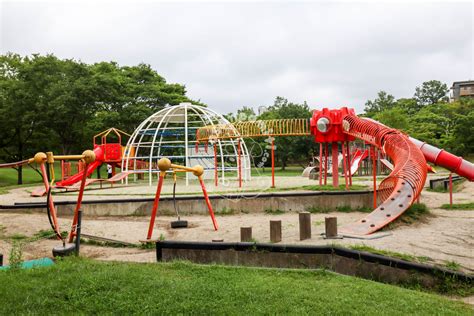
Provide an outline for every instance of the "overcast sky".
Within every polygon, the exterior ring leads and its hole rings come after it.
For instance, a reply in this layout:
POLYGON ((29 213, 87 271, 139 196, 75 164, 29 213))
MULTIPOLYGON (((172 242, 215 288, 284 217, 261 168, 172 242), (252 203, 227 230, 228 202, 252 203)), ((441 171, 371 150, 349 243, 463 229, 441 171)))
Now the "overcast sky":
POLYGON ((217 111, 227 113, 243 106, 271 105, 276 96, 283 96, 294 102, 307 101, 311 108, 349 106, 362 111, 366 99, 373 99, 379 90, 385 90, 399 98, 412 96, 416 86, 427 80, 436 79, 451 85, 452 81, 474 79, 473 53, 473 3, 469 2, 436 4, 426 3, 411 4, 343 3, 334 4, 324 3, 293 2, 253 3, 246 2, 222 3, 209 2, 155 3, 149 1, 109 2, 37 1, 33 2, 1 1, 1 53, 12 52, 21 54, 52 53, 62 58, 76 58, 88 63, 113 60, 123 65, 149 64, 170 82, 185 84, 190 97, 204 102, 217 111))

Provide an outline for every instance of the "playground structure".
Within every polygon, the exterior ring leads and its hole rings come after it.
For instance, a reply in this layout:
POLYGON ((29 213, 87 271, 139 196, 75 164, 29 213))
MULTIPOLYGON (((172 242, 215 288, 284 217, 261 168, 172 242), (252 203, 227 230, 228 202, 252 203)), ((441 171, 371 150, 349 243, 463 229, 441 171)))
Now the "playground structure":
MULTIPOLYGON (((391 173, 380 184, 378 190, 374 189, 374 211, 356 223, 343 227, 340 231, 347 236, 371 234, 399 217, 418 197, 423 187, 429 167, 427 161, 442 166, 470 180, 474 181, 474 168, 472 164, 458 157, 409 137, 398 131, 372 120, 357 117, 352 109, 344 108, 336 110, 315 110, 311 119, 292 119, 238 122, 232 124, 216 115, 211 118, 211 110, 187 104, 172 107, 168 107, 146 119, 135 131, 124 148, 121 143, 124 132, 112 128, 93 137, 93 160, 85 161, 84 156, 53 156, 57 160, 61 160, 64 174, 65 161, 69 159, 82 159, 82 170, 77 174, 61 180, 54 185, 55 177, 41 190, 48 195, 47 207, 55 213, 51 193, 52 187, 67 188, 76 187, 79 191, 79 208, 85 186, 95 182, 127 180, 130 175, 138 176, 147 173, 149 185, 155 173, 158 173, 157 187, 146 241, 151 240, 162 188, 166 174, 172 174, 174 181, 173 198, 175 194, 177 172, 185 171, 187 183, 191 172, 198 177, 215 231, 217 225, 204 183, 205 176, 214 177, 216 187, 220 178, 224 180, 227 171, 236 171, 239 188, 250 175, 250 163, 243 137, 268 137, 271 141, 272 186, 275 186, 274 136, 313 136, 315 141, 320 143, 318 180, 320 185, 326 185, 329 174, 335 187, 339 186, 339 160, 347 191, 352 184, 352 177, 365 158, 372 162, 373 182, 377 188, 376 175, 381 162, 391 173), (87 179, 103 163, 121 168, 121 172, 108 179, 87 179), (357 139, 363 140, 365 148, 350 151, 351 143, 357 139), (106 141, 109 134, 115 134, 118 140, 106 141), (183 161, 183 165, 173 164, 169 158, 183 161), (196 161, 203 161, 205 166, 197 165, 196 161), (183 130, 183 125, 194 132, 189 134, 187 129, 183 130), (165 157, 164 149, 172 151, 165 157), (224 154, 227 147, 231 153, 224 154), (202 125, 210 121, 211 125, 202 125), (338 161, 332 165, 329 161, 338 161)), ((27 160, 22 162, 1 165, 7 167, 28 163, 35 160, 27 160)), ((176 214, 180 222, 179 213, 175 205, 176 214)), ((42 179, 49 179, 46 173, 42 179)), ((55 162, 51 158, 50 166, 55 162)))
MULTIPOLYGON (((172 172, 174 180, 174 191, 176 187, 176 172, 182 172, 191 173, 197 177, 200 183, 204 198, 213 224, 214 230, 218 230, 218 226, 207 192, 203 179, 204 168, 199 165, 192 167, 188 167, 171 163, 171 161, 167 158, 161 158, 158 162, 158 167, 160 171, 158 183, 153 205, 146 242, 150 241, 152 237, 155 219, 158 209, 161 192, 164 180, 166 176, 167 172, 172 172)), ((180 219, 177 209, 175 209, 178 220, 171 224, 173 228, 186 227, 188 222, 184 223, 180 219)), ((175 196, 174 194, 174 203, 176 203, 175 196)))
MULTIPOLYGON (((474 165, 466 160, 407 136, 396 129, 392 129, 374 120, 361 118, 355 115, 354 110, 344 107, 340 109, 314 110, 311 120, 295 119, 287 119, 268 121, 256 121, 215 126, 207 126, 197 131, 197 139, 204 143, 218 139, 227 139, 249 137, 298 136, 314 136, 315 141, 320 143, 319 161, 324 162, 323 171, 319 173, 319 184, 323 185, 323 173, 325 183, 328 172, 328 157, 331 150, 332 162, 338 160, 340 143, 343 160, 343 172, 346 188, 352 183, 351 160, 349 143, 357 138, 372 146, 374 197, 374 211, 355 223, 346 226, 341 229, 341 233, 356 235, 364 235, 373 233, 396 219, 414 203, 422 191, 428 171, 427 161, 445 168, 466 178, 470 181, 474 181, 474 165), (390 174, 382 181, 377 190, 376 175, 376 158, 379 150, 394 162, 390 174), (383 202, 377 206, 377 194, 383 202), (269 123, 272 128, 266 128, 269 123)), ((339 172, 337 164, 332 164, 333 186, 339 187, 339 172)), ((274 148, 272 140, 272 183, 274 186, 274 148)), ((388 161, 387 166, 393 164, 388 161)))
MULTIPOLYGON (((93 137, 93 151, 95 155, 95 161, 86 166, 84 162, 80 160, 77 163, 77 173, 71 176, 71 163, 65 159, 61 159, 61 180, 51 184, 53 188, 64 188, 68 190, 77 190, 81 187, 79 184, 85 173, 87 180, 86 178, 85 186, 98 182, 100 183, 107 182, 112 184, 122 180, 128 176, 131 171, 127 172, 115 173, 116 167, 120 168, 122 161, 122 153, 124 149, 122 145, 122 136, 128 136, 130 135, 116 128, 110 128, 93 137), (107 179, 97 178, 89 178, 95 170, 97 170, 104 164, 109 164, 112 168, 112 177, 107 179), (117 140, 113 142, 107 142, 107 137, 110 135, 115 135, 117 140)), ((43 196, 48 192, 42 187, 33 191, 31 195, 34 196, 43 196)))
MULTIPOLYGON (((365 174, 368 175, 373 167, 371 163, 373 159, 369 157, 369 153, 373 155, 377 154, 369 149, 356 147, 351 150, 349 146, 349 157, 351 157, 350 166, 350 175, 353 176, 359 171, 359 175, 365 174)), ((318 179, 320 173, 324 175, 325 157, 323 157, 321 162, 319 156, 315 156, 311 165, 305 168, 302 173, 302 176, 311 179, 318 179)), ((384 166, 390 169, 391 167, 383 158, 377 157, 376 161, 384 164, 380 167, 376 167, 379 174, 383 173, 384 166)), ((332 175, 332 157, 328 157, 327 168, 327 175, 332 175)), ((342 167, 343 157, 339 152, 337 162, 339 170, 342 167)), ((327 178, 324 178, 324 184, 327 185, 327 178)))
POLYGON ((53 255, 66 255, 79 250, 81 211, 81 205, 87 177, 87 170, 97 162, 95 151, 87 150, 80 155, 55 155, 51 152, 44 153, 40 151, 32 158, 11 164, 1 164, 0 168, 4 168, 30 164, 34 162, 39 165, 43 180, 44 188, 47 193, 47 198, 46 207, 49 222, 54 233, 58 239, 62 241, 62 246, 53 248, 53 255), (55 160, 81 160, 84 164, 84 170, 81 174, 80 185, 75 209, 73 215, 73 219, 70 231, 66 238, 62 236, 58 221, 57 213, 54 201, 51 192, 55 179, 54 164, 55 160), (73 245, 74 237, 76 241, 73 245))
MULTIPOLYGON (((121 171, 125 173, 133 171, 134 176, 133 180, 137 180, 138 174, 142 173, 148 176, 148 182, 151 187, 155 175, 160 174, 158 162, 161 158, 165 157, 177 162, 186 167, 190 167, 198 164, 204 167, 202 178, 207 179, 219 177, 221 182, 236 177, 228 173, 234 173, 239 170, 240 179, 249 180, 251 176, 251 164, 248 151, 244 141, 240 138, 226 139, 219 139, 210 146, 202 148, 197 147, 196 131, 203 126, 214 126, 229 123, 224 117, 208 108, 188 103, 182 103, 175 106, 169 106, 152 115, 143 121, 130 136, 122 158, 121 171), (214 167, 219 160, 219 169, 214 167)), ((187 186, 189 183, 189 175, 187 172, 185 176, 187 186)), ((128 185, 129 179, 124 179, 128 185)))

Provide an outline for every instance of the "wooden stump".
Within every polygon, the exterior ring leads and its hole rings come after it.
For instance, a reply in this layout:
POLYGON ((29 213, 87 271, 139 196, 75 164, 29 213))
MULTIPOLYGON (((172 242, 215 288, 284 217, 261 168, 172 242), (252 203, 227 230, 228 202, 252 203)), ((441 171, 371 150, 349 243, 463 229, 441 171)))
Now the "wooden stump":
POLYGON ((300 240, 310 239, 311 237, 311 214, 308 212, 300 212, 299 215, 299 224, 300 236, 300 240))
POLYGON ((337 217, 326 217, 325 220, 325 230, 326 238, 333 238, 338 236, 337 229, 337 217))
POLYGON ((281 241, 282 239, 282 235, 281 220, 270 220, 270 240, 272 243, 276 243, 281 241))
POLYGON ((241 242, 251 242, 252 240, 252 227, 241 227, 240 230, 241 242))

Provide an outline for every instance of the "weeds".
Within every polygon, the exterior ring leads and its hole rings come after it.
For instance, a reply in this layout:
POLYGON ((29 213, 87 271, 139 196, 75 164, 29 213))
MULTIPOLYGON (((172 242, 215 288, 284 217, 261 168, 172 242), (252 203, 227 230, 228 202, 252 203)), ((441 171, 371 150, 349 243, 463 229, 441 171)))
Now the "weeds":
POLYGON ((430 216, 430 213, 428 208, 425 204, 421 203, 414 203, 416 204, 412 204, 399 218, 398 221, 408 224, 410 224, 414 222, 424 218, 430 216))
POLYGON ((386 250, 378 249, 369 246, 364 244, 360 244, 358 245, 353 245, 348 248, 355 250, 362 251, 363 251, 375 254, 401 259, 406 261, 422 263, 429 261, 432 261, 432 259, 428 257, 424 256, 420 256, 420 257, 412 255, 395 252, 386 250))
POLYGON ((80 240, 81 244, 91 245, 96 246, 104 247, 121 248, 134 248, 138 247, 134 245, 128 245, 121 243, 117 242, 105 241, 99 241, 91 239, 85 238, 87 239, 81 238, 80 240))
POLYGON ((460 203, 449 205, 451 204, 444 204, 440 207, 441 209, 454 210, 474 210, 474 202, 470 202, 466 203, 460 203))
POLYGON ((357 207, 354 208, 348 205, 341 205, 343 206, 330 207, 310 206, 305 209, 307 211, 311 213, 317 214, 321 214, 333 212, 340 212, 344 213, 357 212, 362 212, 367 213, 372 211, 372 209, 368 207, 363 206, 357 207))
POLYGON ((229 208, 225 207, 220 210, 221 211, 216 212, 216 215, 226 216, 233 215, 237 212, 236 211, 232 209, 227 209, 229 208))
POLYGON ((271 208, 267 208, 269 209, 265 209, 264 212, 269 215, 278 215, 285 214, 285 211, 279 209, 275 209, 275 210, 271 208))
MULTIPOLYGON (((457 180, 453 181, 453 192, 457 192, 461 191, 463 187, 462 185, 466 180, 464 179, 460 179, 462 180, 457 180)), ((427 191, 441 193, 445 193, 449 192, 449 187, 445 189, 443 186, 432 189, 427 187, 427 191)))
POLYGON ((459 271, 459 270, 461 266, 460 264, 455 261, 448 261, 445 263, 445 267, 450 270, 455 271, 459 271))
MULTIPOLYGON (((305 185, 301 187, 302 189, 314 191, 345 191, 345 184, 342 184, 335 188, 333 185, 321 185, 323 186, 315 185, 305 185)), ((367 190, 369 186, 364 185, 354 184, 351 186, 351 190, 367 190)))
POLYGON ((10 251, 9 258, 10 266, 10 270, 16 270, 20 269, 23 262, 23 251, 22 253, 23 242, 20 240, 16 240, 12 243, 12 247, 10 251))

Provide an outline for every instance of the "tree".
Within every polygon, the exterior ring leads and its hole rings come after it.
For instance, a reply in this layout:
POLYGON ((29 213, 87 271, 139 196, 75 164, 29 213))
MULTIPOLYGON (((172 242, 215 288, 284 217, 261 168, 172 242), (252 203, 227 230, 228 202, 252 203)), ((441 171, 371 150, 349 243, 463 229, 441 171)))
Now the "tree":
MULTIPOLYGON (((277 148, 276 152, 276 157, 281 163, 282 170, 284 171, 290 160, 295 161, 304 161, 305 164, 314 151, 316 146, 312 138, 304 136, 300 137, 290 136, 292 137, 275 137, 275 144, 277 148)), ((282 97, 277 97, 273 105, 269 107, 267 111, 263 113, 257 118, 262 120, 275 119, 304 118, 311 118, 312 113, 305 101, 303 104, 292 103, 282 97)))
POLYGON ((397 99, 395 107, 397 107, 403 110, 406 116, 414 114, 419 111, 420 107, 419 109, 417 102, 414 98, 399 98, 401 99, 397 99))
POLYGON ((395 107, 376 113, 373 117, 374 119, 392 128, 395 128, 406 132, 409 126, 408 117, 406 114, 405 110, 400 107, 395 107))
POLYGON ((394 96, 391 95, 384 91, 379 91, 381 92, 378 92, 377 96, 378 97, 373 100, 368 100, 365 105, 365 115, 369 117, 373 117, 377 112, 380 112, 391 108, 395 106, 396 104, 394 96))
MULTIPOLYGON (((0 101, 0 159, 7 161, 23 160, 38 151, 50 151, 63 153, 80 152, 92 146, 92 136, 105 129, 113 126, 128 131, 134 130, 139 123, 154 112, 160 110, 166 105, 174 105, 184 102, 204 105, 200 102, 191 100, 187 97, 184 85, 167 83, 165 79, 148 65, 142 64, 135 66, 120 66, 114 62, 103 62, 90 65, 71 59, 62 60, 52 55, 35 55, 23 57, 11 53, 0 56, 0 86, 1 90, 0 101)), ((22 183, 22 168, 18 168, 18 184, 22 183)))
POLYGON ((253 108, 244 106, 243 108, 239 109, 238 109, 236 117, 237 122, 238 121, 253 121, 257 119, 255 112, 253 108))
POLYGON ((449 90, 448 89, 447 85, 437 80, 431 80, 426 82, 423 82, 421 87, 416 87, 416 91, 414 97, 418 104, 420 108, 427 105, 431 105, 435 104, 439 102, 446 102, 448 99, 446 95, 449 90))
MULTIPOLYGON (((30 58, 20 56, 16 54, 8 54, 0 56, 0 86, 1 90, 0 117, 0 159, 10 161, 20 161, 30 157, 43 145, 50 143, 49 131, 42 128, 46 123, 46 116, 40 114, 47 102, 48 96, 43 92, 51 79, 42 69, 47 69, 51 67, 52 57, 48 56, 41 58, 35 55, 30 58)), ((16 168, 18 173, 18 184, 23 184, 22 173, 23 167, 16 168)))

